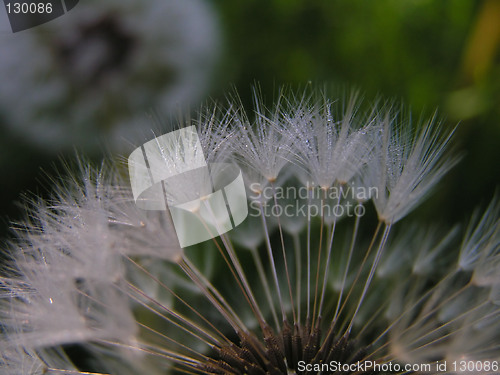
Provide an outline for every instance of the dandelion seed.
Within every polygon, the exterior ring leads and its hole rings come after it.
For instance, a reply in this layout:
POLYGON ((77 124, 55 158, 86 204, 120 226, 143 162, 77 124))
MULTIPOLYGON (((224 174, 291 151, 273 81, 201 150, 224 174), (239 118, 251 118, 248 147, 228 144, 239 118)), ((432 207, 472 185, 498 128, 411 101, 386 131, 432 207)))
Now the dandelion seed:
MULTIPOLYGON (((11 260, 0 279, 1 365, 6 374, 154 374, 177 373, 202 374, 373 374, 438 373, 436 367, 407 368, 411 365, 436 366, 436 361, 466 361, 488 363, 491 370, 483 369, 478 373, 497 373, 500 320, 499 202, 495 198, 483 216, 476 214, 466 228, 398 224, 424 197, 456 160, 444 153, 450 135, 441 136, 431 120, 413 134, 409 123, 398 124, 390 108, 361 114, 355 97, 348 100, 344 111, 330 110, 342 100, 325 100, 319 104, 306 96, 298 101, 282 99, 270 112, 257 101, 253 121, 238 103, 229 103, 228 108, 211 108, 187 125, 204 129, 200 143, 206 159, 235 163, 246 171, 250 213, 246 222, 220 237, 182 250, 167 212, 144 211, 137 207, 127 181, 113 166, 96 170, 81 166, 81 177, 71 178, 57 189, 53 200, 33 202, 28 208, 28 218, 16 228, 17 239, 10 244, 11 260), (372 201, 380 220, 371 224, 361 213, 350 215, 346 208, 353 202, 364 208, 372 201), (76 345, 88 354, 89 366, 73 364, 67 345, 76 345), (347 197, 349 191, 372 183, 381 193, 347 197), (375 227, 371 238, 364 238, 359 230, 375 227), (324 212, 332 205, 338 211, 324 212)), ((157 160, 163 167, 180 162, 165 149, 157 160)), ((173 155, 190 164, 189 155, 173 155)))

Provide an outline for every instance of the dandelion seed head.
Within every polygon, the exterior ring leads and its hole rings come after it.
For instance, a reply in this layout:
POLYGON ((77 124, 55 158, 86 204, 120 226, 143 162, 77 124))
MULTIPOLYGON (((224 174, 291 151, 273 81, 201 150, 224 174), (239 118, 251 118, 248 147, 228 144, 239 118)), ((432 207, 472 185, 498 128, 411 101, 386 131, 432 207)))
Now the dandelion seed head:
MULTIPOLYGON (((199 179, 189 174, 166 185, 173 201, 207 196, 197 186, 211 180, 215 185, 228 182, 216 176, 228 166, 242 168, 248 199, 248 218, 232 230, 209 241, 182 249, 168 211, 146 210, 137 205, 133 189, 116 165, 93 169, 80 159, 79 173, 61 181, 50 200, 35 199, 27 205, 27 219, 15 226, 16 238, 8 245, 11 259, 0 278, 0 363, 7 374, 89 374, 87 370, 76 364, 67 346, 74 345, 87 353, 96 374, 181 373, 210 374, 256 374, 353 373, 384 374, 386 369, 327 369, 321 366, 335 361, 347 365, 373 363, 420 364, 446 360, 496 361, 500 339, 500 276, 498 199, 494 199, 484 214, 476 213, 467 225, 448 228, 438 225, 398 224, 419 205, 456 159, 445 151, 452 133, 443 135, 433 119, 414 130, 410 119, 400 119, 391 107, 363 113, 359 96, 319 101, 308 95, 287 99, 283 94, 275 106, 267 109, 256 99, 253 118, 237 100, 209 107, 182 125, 193 136, 164 143, 151 158, 158 180, 167 180, 208 161, 222 164, 199 179), (372 222, 357 211, 374 205, 379 221, 372 222)), ((221 219, 215 210, 209 219, 197 206, 188 206, 202 221, 221 219)))
POLYGON ((11 78, 0 87, 1 110, 4 117, 2 125, 21 135, 23 139, 52 153, 70 149, 76 144, 95 151, 103 141, 114 150, 126 150, 124 139, 132 141, 142 138, 149 130, 144 128, 144 114, 153 108, 167 115, 175 113, 178 109, 198 102, 206 94, 212 72, 218 59, 220 48, 220 37, 216 18, 210 5, 200 0, 166 0, 151 1, 146 5, 127 0, 87 1, 79 4, 67 17, 63 17, 21 34, 2 34, 0 40, 1 48, 12 52, 0 56, 1 75, 11 78), (37 56, 37 64, 28 64, 33 54, 37 56))

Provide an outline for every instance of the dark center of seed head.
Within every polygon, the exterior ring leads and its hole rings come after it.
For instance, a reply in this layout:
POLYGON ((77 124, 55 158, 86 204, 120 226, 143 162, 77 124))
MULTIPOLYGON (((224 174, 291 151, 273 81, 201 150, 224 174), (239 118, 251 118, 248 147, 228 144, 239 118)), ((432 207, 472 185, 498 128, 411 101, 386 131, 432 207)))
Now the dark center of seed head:
MULTIPOLYGON (((240 342, 218 348, 215 358, 199 366, 200 370, 208 374, 237 374, 260 375, 289 375, 294 374, 298 375, 313 374, 361 374, 359 371, 353 372, 333 372, 327 368, 327 364, 335 362, 339 364, 351 364, 369 360, 366 348, 360 348, 356 341, 345 336, 338 336, 332 331, 324 335, 318 324, 315 329, 307 325, 304 327, 292 326, 286 321, 279 334, 274 333, 270 327, 264 327, 262 340, 248 333, 238 333, 240 342), (305 370, 307 364, 311 368, 319 368, 323 363, 325 371, 317 371, 309 372, 305 370)), ((361 373, 375 375, 382 373, 373 371, 366 371, 361 373)))

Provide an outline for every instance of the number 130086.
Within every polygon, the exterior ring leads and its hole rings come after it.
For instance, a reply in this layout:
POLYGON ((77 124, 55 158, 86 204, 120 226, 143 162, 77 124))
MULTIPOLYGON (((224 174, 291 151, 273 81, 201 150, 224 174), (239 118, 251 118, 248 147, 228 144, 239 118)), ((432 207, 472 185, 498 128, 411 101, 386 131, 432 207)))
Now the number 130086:
POLYGON ((466 372, 475 373, 479 372, 483 373, 493 373, 498 374, 499 366, 499 361, 482 361, 464 360, 459 361, 452 361, 452 368, 453 372, 466 372))
POLYGON ((52 13, 52 5, 50 2, 46 3, 24 2, 17 2, 13 3, 6 3, 7 12, 10 14, 48 14, 52 13))

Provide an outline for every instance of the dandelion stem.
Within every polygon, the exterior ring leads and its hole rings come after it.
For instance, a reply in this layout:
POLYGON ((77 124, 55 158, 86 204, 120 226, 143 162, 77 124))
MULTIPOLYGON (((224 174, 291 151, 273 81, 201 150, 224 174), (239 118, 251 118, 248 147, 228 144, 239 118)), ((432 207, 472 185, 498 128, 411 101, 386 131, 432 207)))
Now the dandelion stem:
MULTIPOLYGON (((434 293, 436 289, 446 281, 455 275, 455 273, 449 273, 446 277, 442 279, 436 284, 430 288, 413 303, 401 313, 398 317, 394 319, 388 327, 373 340, 373 344, 377 342, 381 339, 399 322, 404 318, 409 316, 406 314, 410 313, 421 303, 430 295, 434 293)), ((409 328, 412 327, 415 323, 408 327, 405 331, 409 328)), ((466 285, 464 288, 468 286, 466 285)))
POLYGON ((334 221, 330 230, 330 238, 328 248, 323 281, 320 302, 318 312, 318 317, 322 317, 322 311, 324 299, 326 288, 328 276, 328 272, 331 259, 331 253, 336 226, 336 221, 334 218, 334 221))
POLYGON ((340 306, 342 299, 347 276, 350 266, 350 264, 354 250, 355 245, 358 231, 359 228, 360 216, 356 215, 353 232, 349 249, 347 262, 345 268, 342 278, 342 280, 338 299, 333 319, 333 323, 337 320, 340 306))
MULTIPOLYGON (((330 238, 328 247, 327 252, 327 259, 325 267, 321 296, 319 308, 318 312, 318 316, 321 317, 322 315, 322 310, 327 283, 329 267, 330 263, 334 237, 336 228, 337 218, 334 216, 332 225, 330 231, 330 238)), ((342 186, 340 186, 340 194, 338 194, 337 199, 336 205, 340 204, 340 196, 342 195, 341 190, 342 192, 342 186)), ((326 190, 325 193, 326 196, 326 190)))
POLYGON ((239 319, 237 314, 232 310, 223 297, 217 291, 205 278, 195 272, 196 268, 191 264, 187 258, 183 257, 182 261, 178 262, 181 268, 195 284, 199 287, 202 292, 212 304, 221 314, 228 322, 233 328, 236 332, 240 332, 241 328, 246 326, 239 319), (216 295, 220 302, 218 302, 210 292, 209 289, 216 295), (211 287, 207 288, 205 285, 206 282, 211 287), (202 281, 203 279, 205 283, 202 281))
POLYGON ((302 257, 302 253, 299 234, 295 232, 292 236, 293 241, 294 245, 295 258, 296 272, 296 290, 297 312, 297 323, 301 322, 301 295, 302 273, 301 269, 302 263, 301 265, 302 257))
MULTIPOLYGON (((355 278, 343 303, 342 304, 338 313, 339 316, 344 309, 354 289, 354 287, 357 283, 361 274, 365 264, 374 245, 382 224, 380 220, 372 237, 372 239, 364 257, 355 278)), ((330 331, 333 330, 338 320, 333 320, 331 326, 330 331)))
POLYGON ((267 300, 271 310, 276 329, 280 329, 280 326, 273 300, 271 294, 270 287, 266 276, 264 270, 261 258, 257 248, 253 246, 250 250, 255 264, 257 268, 258 275, 263 285, 267 300))
POLYGON ((354 323, 354 321, 363 301, 369 286, 370 285, 384 248, 391 228, 391 224, 386 224, 385 228, 376 253, 375 258, 372 264, 369 275, 366 281, 361 295, 357 306, 355 311, 352 315, 350 319, 350 323, 345 333, 348 336, 350 332, 354 323))
POLYGON ((311 207, 312 194, 312 190, 308 187, 308 205, 307 216, 307 238, 306 236, 307 244, 307 299, 306 297, 307 302, 307 306, 306 321, 309 322, 310 320, 310 314, 311 292, 311 219, 309 207, 311 207))
MULTIPOLYGON (((232 263, 232 267, 230 264, 221 247, 205 221, 197 210, 197 216, 202 222, 206 229, 210 234, 214 243, 225 261, 232 274, 245 298, 262 327, 266 323, 261 312, 250 289, 248 282, 240 264, 230 244, 227 240, 225 235, 220 236, 223 243, 232 263), (238 277, 235 273, 233 266, 236 270, 238 277)), ((211 207, 207 201, 203 201, 212 218, 212 220, 216 225, 217 232, 221 233, 222 231, 211 207)))
MULTIPOLYGON (((280 237, 282 252, 283 259, 284 263, 287 282, 289 292, 292 314, 294 323, 298 322, 297 321, 295 310, 293 295, 291 283, 290 278, 290 272, 289 272, 284 241, 283 232, 279 215, 277 217, 278 222, 278 226, 280 237)), ((274 183, 271 183, 273 194, 274 204, 278 206, 276 193, 274 183)))
POLYGON ((217 339, 193 322, 184 317, 180 314, 165 306, 155 299, 149 296, 131 283, 128 283, 129 288, 139 294, 144 298, 146 298, 149 302, 163 310, 170 315, 175 318, 179 320, 182 324, 175 321, 161 313, 148 304, 131 295, 130 296, 135 299, 137 303, 138 303, 151 312, 174 325, 203 342, 207 344, 209 343, 197 334, 186 327, 189 327, 209 338, 212 342, 217 342, 217 339))
POLYGON ((282 314, 282 320, 285 321, 287 320, 284 305, 282 299, 277 272, 277 271, 272 252, 272 248, 270 240, 269 232, 267 227, 267 223, 264 212, 262 210, 260 215, 265 235, 266 246, 273 276, 274 279, 280 306, 282 314))
POLYGON ((324 218, 325 213, 324 206, 324 196, 326 196, 326 192, 327 191, 323 190, 325 194, 321 198, 320 202, 321 212, 321 222, 320 226, 319 245, 318 253, 317 266, 315 280, 315 290, 313 310, 313 315, 312 326, 313 328, 315 324, 316 314, 316 310, 318 294, 319 278, 321 267, 322 245, 322 241, 324 226, 325 216, 324 218))
POLYGON ((228 239, 226 235, 222 235, 221 238, 225 246, 226 250, 229 255, 234 266, 242 282, 247 295, 249 300, 250 305, 261 325, 261 326, 265 324, 265 320, 261 311, 256 301, 247 279, 240 262, 235 253, 234 249, 228 239))
MULTIPOLYGON (((196 309, 188 303, 164 283, 152 274, 146 269, 141 265, 136 262, 129 257, 124 257, 128 260, 136 267, 143 272, 160 286, 160 287, 168 292, 175 298, 188 308, 200 318, 216 332, 222 338, 228 342, 230 342, 220 330, 219 330, 204 316, 196 309)), ((213 337, 209 335, 210 339, 213 337)), ((207 334, 204 330, 203 333, 207 334)))

